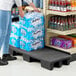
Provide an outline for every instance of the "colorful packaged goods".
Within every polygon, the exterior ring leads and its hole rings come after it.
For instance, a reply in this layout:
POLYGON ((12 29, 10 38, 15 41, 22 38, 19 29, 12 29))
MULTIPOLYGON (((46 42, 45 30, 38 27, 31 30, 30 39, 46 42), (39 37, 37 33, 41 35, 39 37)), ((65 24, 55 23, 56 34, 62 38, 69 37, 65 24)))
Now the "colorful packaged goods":
POLYGON ((12 25, 11 23, 12 28, 11 33, 13 33, 18 36, 20 36, 20 32, 21 26, 19 23, 20 22, 12 22, 12 25))
POLYGON ((76 11, 76 0, 71 0, 71 3, 72 11, 76 11))
POLYGON ((20 48, 24 50, 29 51, 35 50, 39 48, 43 48, 44 44, 44 29, 45 31, 44 26, 44 16, 40 13, 34 12, 30 12, 32 13, 26 13, 23 19, 21 18, 20 17, 20 22, 19 22, 21 26, 21 32, 20 36, 21 34, 20 43, 20 48), (30 46, 30 47, 29 48, 29 46, 30 46))
POLYGON ((22 21, 20 18, 21 22, 20 20, 21 28, 21 36, 24 36, 28 38, 29 39, 34 38, 43 37, 44 35, 44 16, 42 14, 34 12, 35 13, 27 13, 22 21), (24 21, 26 22, 23 22, 24 21), (22 25, 22 23, 23 23, 23 24, 22 25))
POLYGON ((33 38, 43 37, 44 35, 44 31, 43 27, 37 28, 29 28, 31 27, 27 28, 25 26, 21 26, 21 34, 20 35, 25 37, 29 39, 35 39, 33 38))
POLYGON ((34 12, 30 13, 27 13, 24 17, 25 22, 26 20, 26 25, 27 29, 29 27, 35 28, 33 27, 38 27, 42 25, 44 25, 44 17, 42 13, 34 12), (29 26, 28 27, 28 25, 29 25, 29 26))
POLYGON ((72 42, 72 47, 76 47, 76 38, 69 35, 69 36, 64 35, 60 35, 57 37, 63 38, 69 40, 73 41, 72 42))
POLYGON ((20 47, 20 36, 18 36, 13 33, 11 33, 9 43, 11 45, 18 48, 20 47))
POLYGON ((10 39, 10 43, 9 41, 10 45, 13 45, 14 46, 22 49, 29 52, 29 51, 36 50, 40 48, 43 48, 44 46, 44 36, 45 32, 44 25, 44 18, 43 14, 36 12, 28 12, 30 13, 26 13, 24 16, 24 18, 21 18, 21 16, 19 22, 13 22, 12 25, 12 29, 10 39))
POLYGON ((72 41, 71 40, 67 40, 63 38, 62 38, 55 37, 51 38, 51 45, 65 49, 70 49, 72 46, 72 41))
POLYGON ((36 50, 42 48, 44 48, 44 38, 33 39, 29 40, 22 36, 21 35, 20 44, 20 48, 28 52, 33 51, 31 50, 36 50))
POLYGON ((49 4, 48 2, 49 6, 49 9, 54 11, 67 12, 76 11, 76 0, 49 0, 49 4))
POLYGON ((10 37, 9 44, 18 48, 20 47, 20 31, 21 27, 19 23, 20 22, 12 22, 11 27, 11 33, 10 37))
POLYGON ((58 30, 63 31, 74 29, 76 28, 76 15, 71 16, 73 15, 69 16, 65 16, 67 17, 59 16, 54 16, 50 17, 49 24, 49 28, 58 30))

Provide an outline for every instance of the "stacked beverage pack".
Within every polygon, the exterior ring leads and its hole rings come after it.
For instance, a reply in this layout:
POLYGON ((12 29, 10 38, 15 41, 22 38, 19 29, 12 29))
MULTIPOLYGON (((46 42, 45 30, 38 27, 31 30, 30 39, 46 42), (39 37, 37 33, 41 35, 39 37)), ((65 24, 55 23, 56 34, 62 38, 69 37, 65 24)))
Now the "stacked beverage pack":
POLYGON ((67 40, 63 38, 56 37, 52 37, 54 38, 51 38, 51 45, 59 47, 64 49, 68 49, 72 47, 72 40, 67 40))
POLYGON ((65 16, 67 17, 59 16, 54 16, 50 17, 49 24, 49 28, 58 30, 62 31, 74 29, 76 28, 76 15, 71 16, 73 15, 69 16, 65 16))
POLYGON ((33 12, 28 12, 30 13, 26 13, 23 19, 21 17, 20 19, 21 31, 20 36, 21 34, 20 41, 20 48, 24 50, 29 51, 35 50, 39 48, 43 48, 44 46, 44 17, 41 13, 33 12))
POLYGON ((52 10, 56 11, 65 12, 76 11, 76 0, 49 0, 49 9, 52 10))
POLYGON ((10 38, 9 44, 18 48, 20 47, 20 30, 21 26, 20 26, 19 22, 13 22, 11 26, 12 26, 12 28, 10 38))
POLYGON ((20 40, 19 36, 18 36, 13 33, 11 33, 10 38, 9 44, 15 47, 19 48, 20 46, 20 40))
POLYGON ((11 33, 13 33, 17 35, 18 36, 20 36, 20 30, 21 26, 20 26, 19 22, 12 22, 12 26, 11 24, 12 28, 11 33))

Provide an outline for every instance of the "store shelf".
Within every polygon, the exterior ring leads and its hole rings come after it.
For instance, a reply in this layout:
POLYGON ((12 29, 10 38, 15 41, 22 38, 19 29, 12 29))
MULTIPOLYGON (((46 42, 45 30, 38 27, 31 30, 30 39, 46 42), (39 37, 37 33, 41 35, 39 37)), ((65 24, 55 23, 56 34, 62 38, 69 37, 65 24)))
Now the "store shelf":
POLYGON ((50 14, 63 16, 72 15, 76 15, 76 11, 70 12, 61 12, 49 10, 46 11, 48 16, 48 14, 50 14))
POLYGON ((72 34, 76 33, 76 29, 69 30, 65 31, 61 31, 52 29, 47 28, 47 31, 53 33, 64 35, 72 34))
POLYGON ((59 50, 65 52, 72 54, 75 54, 76 52, 76 48, 65 49, 54 46, 50 45, 46 45, 49 47, 59 50))

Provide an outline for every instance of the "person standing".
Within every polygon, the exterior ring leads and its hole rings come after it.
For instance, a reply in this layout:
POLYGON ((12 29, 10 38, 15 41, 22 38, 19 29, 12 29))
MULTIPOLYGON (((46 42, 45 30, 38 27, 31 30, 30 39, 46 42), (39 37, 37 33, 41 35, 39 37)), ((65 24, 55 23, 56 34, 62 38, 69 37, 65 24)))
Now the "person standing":
MULTIPOLYGON (((7 65, 8 63, 8 61, 14 60, 18 59, 17 58, 10 55, 9 52, 9 41, 11 30, 11 9, 14 3, 16 3, 19 10, 19 15, 23 18, 24 17, 24 13, 22 9, 22 1, 20 0, 0 0, 0 65, 7 65)), ((25 1, 31 6, 33 7, 35 11, 39 11, 32 2, 32 0, 23 0, 25 1)))

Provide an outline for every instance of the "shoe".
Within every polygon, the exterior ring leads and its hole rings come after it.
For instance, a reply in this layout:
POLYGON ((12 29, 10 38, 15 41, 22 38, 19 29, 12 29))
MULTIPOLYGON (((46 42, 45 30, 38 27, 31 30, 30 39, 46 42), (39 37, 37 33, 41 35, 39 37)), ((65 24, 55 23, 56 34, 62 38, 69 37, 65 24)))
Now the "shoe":
POLYGON ((3 57, 4 60, 9 61, 17 60, 17 58, 12 56, 9 54, 4 54, 3 57))
POLYGON ((0 66, 7 65, 8 65, 8 62, 4 59, 0 59, 0 66))

